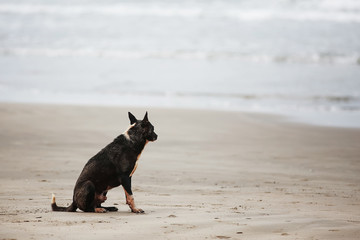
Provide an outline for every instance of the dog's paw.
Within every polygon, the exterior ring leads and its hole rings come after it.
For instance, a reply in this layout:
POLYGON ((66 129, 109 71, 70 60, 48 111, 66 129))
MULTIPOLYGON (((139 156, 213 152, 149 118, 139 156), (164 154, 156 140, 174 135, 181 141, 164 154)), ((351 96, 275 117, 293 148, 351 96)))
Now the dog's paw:
POLYGON ((98 213, 105 213, 108 211, 104 208, 95 208, 95 212, 98 213))
POLYGON ((135 208, 131 209, 133 213, 137 213, 137 214, 141 213, 145 213, 144 210, 143 210, 139 208, 135 208))

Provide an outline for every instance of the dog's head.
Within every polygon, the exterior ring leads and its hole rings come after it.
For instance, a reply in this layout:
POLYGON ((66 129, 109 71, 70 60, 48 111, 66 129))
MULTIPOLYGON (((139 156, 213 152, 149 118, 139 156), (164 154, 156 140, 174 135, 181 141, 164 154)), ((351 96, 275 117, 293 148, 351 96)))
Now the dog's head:
POLYGON ((154 126, 149 122, 148 118, 148 114, 147 111, 143 119, 144 120, 137 120, 135 116, 132 113, 128 112, 131 126, 130 127, 126 132, 130 139, 138 139, 142 140, 153 141, 157 140, 157 135, 154 131, 154 126))

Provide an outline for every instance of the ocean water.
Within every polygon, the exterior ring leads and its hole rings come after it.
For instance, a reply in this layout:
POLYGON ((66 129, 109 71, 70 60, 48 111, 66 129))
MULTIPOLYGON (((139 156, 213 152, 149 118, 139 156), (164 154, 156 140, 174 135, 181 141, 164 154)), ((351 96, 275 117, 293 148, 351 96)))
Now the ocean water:
POLYGON ((87 1, 80 0, 0 0, 0 102, 88 104, 205 109, 264 112, 284 115, 293 120, 323 125, 350 127, 360 127, 360 0, 271 0, 267 1, 251 0, 214 1, 176 0, 87 1))

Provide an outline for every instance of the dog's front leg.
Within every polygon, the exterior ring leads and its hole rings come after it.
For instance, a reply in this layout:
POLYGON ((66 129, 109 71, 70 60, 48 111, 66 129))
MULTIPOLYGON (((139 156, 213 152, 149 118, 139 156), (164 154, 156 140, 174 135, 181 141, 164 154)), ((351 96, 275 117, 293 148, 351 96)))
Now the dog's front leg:
POLYGON ((136 208, 135 204, 134 199, 131 188, 131 177, 126 176, 121 178, 123 187, 125 192, 126 200, 126 202, 129 206, 132 212, 137 213, 144 213, 144 211, 142 209, 138 208, 136 208))

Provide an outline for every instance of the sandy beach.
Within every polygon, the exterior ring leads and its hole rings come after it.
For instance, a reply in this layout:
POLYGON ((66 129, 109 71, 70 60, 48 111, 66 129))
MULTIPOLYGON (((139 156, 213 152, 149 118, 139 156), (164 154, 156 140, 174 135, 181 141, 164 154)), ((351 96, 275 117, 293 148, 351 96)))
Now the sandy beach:
POLYGON ((110 107, 10 104, 1 103, 0 108, 0 200, 0 239, 325 239, 360 239, 360 130, 319 127, 290 123, 280 117, 248 113, 228 112, 110 107), (145 210, 145 214, 132 214, 125 202, 124 190, 120 187, 113 189, 108 193, 108 199, 104 206, 117 206, 120 211, 109 213, 68 213, 52 212, 50 208, 51 193, 55 193, 59 207, 71 204, 73 186, 86 161, 125 130, 130 125, 126 112, 130 111, 136 116, 141 117, 149 110, 149 118, 159 136, 158 141, 147 145, 141 157, 138 168, 133 177, 133 191, 137 206, 145 210))

